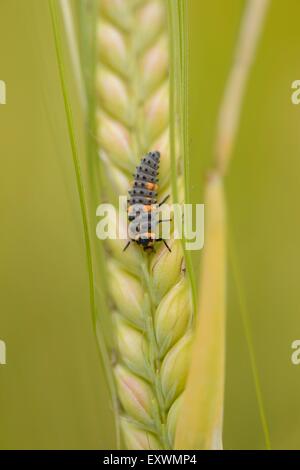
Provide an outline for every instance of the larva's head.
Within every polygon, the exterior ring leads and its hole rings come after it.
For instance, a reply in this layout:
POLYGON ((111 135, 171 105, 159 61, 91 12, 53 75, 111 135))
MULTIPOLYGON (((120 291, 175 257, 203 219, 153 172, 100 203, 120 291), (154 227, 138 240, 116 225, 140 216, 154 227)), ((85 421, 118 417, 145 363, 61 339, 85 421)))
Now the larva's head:
POLYGON ((145 252, 148 249, 152 249, 154 245, 155 239, 156 238, 155 233, 147 232, 137 235, 136 240, 137 244, 144 248, 145 252))

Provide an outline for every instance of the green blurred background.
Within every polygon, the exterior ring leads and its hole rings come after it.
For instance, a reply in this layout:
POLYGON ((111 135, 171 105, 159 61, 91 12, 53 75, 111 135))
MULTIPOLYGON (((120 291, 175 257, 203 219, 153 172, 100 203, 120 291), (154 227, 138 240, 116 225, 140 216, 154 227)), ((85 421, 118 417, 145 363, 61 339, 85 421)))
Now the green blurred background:
MULTIPOLYGON (((47 0, 0 0, 0 79, 7 83, 7 106, 0 106, 1 165, 0 178, 1 229, 0 234, 0 336, 7 344, 7 365, 0 367, 0 448, 114 448, 115 442, 111 405, 93 332, 84 242, 79 203, 56 62, 49 10, 47 0)), ((300 368, 291 364, 291 342, 300 338, 300 301, 299 297, 300 257, 299 183, 300 179, 300 108, 291 104, 291 82, 300 78, 298 54, 300 43, 300 3, 296 0, 271 0, 271 6, 248 86, 238 139, 226 184, 230 223, 230 236, 236 252, 240 269, 239 279, 245 298, 253 339, 264 403, 273 448, 300 448, 300 407, 298 400, 300 385, 300 368)), ((191 189, 193 201, 203 202, 203 181, 212 161, 216 118, 231 60, 244 4, 244 0, 189 0, 190 78, 189 126, 191 158, 191 189)), ((236 284, 229 264, 227 370, 224 448, 264 448, 264 437, 260 420, 236 284)), ((87 184, 82 117, 74 83, 70 80, 70 91, 75 114, 81 162, 87 184)))

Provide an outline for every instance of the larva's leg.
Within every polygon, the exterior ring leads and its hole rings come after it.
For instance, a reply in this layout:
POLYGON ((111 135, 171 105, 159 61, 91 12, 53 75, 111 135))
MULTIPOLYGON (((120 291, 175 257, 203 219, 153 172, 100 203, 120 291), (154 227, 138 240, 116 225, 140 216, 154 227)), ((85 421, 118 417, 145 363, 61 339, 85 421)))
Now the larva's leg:
POLYGON ((158 241, 163 241, 163 242, 167 248, 170 253, 171 251, 171 249, 170 248, 164 239, 160 238, 155 240, 158 241))
POLYGON ((170 195, 167 195, 159 204, 158 206, 160 207, 161 206, 169 199, 170 195))
POLYGON ((131 240, 129 240, 123 250, 124 253, 129 246, 131 242, 131 240))
POLYGON ((172 222, 172 219, 161 219, 157 222, 159 223, 166 222, 168 221, 169 223, 169 221, 172 222))

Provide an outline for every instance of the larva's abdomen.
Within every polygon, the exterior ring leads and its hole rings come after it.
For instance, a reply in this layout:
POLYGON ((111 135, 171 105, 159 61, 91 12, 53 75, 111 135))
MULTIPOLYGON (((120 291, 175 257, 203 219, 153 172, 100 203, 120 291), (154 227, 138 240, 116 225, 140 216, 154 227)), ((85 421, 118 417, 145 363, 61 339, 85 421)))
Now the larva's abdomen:
POLYGON ((156 211, 159 169, 160 152, 156 151, 154 152, 150 152, 143 157, 140 164, 136 168, 132 187, 129 191, 128 204, 128 217, 129 221, 133 222, 133 231, 135 235, 131 238, 146 249, 152 247, 155 240, 155 235, 154 231, 156 223, 156 211), (136 205, 141 205, 141 207, 136 207, 136 205))
POLYGON ((158 177, 159 171, 159 167, 160 153, 157 151, 153 152, 150 152, 143 157, 139 166, 137 166, 134 176, 133 188, 129 190, 128 206, 130 207, 135 204, 151 205, 157 203, 158 177))

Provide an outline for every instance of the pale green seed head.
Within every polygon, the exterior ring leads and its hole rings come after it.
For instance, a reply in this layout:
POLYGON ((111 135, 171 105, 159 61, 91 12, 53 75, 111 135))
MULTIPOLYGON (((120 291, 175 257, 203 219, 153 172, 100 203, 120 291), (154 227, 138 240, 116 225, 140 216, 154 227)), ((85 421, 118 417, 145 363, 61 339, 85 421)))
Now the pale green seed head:
POLYGON ((157 305, 162 298, 176 283, 179 279, 181 274, 181 269, 183 257, 183 253, 180 240, 175 240, 170 245, 171 249, 171 253, 164 247, 154 256, 151 263, 152 281, 152 288, 157 305))
POLYGON ((97 114, 97 118, 96 122, 97 126, 97 136, 98 142, 106 152, 110 154, 112 160, 121 168, 126 171, 132 170, 132 166, 135 162, 135 149, 128 129, 121 124, 121 123, 114 120, 104 113, 100 111, 97 114))
POLYGON ((145 122, 144 131, 146 138, 146 142, 152 142, 158 138, 167 126, 169 121, 169 92, 168 85, 164 83, 155 93, 154 95, 149 98, 145 106, 145 122))
POLYGON ((142 309, 144 294, 142 287, 138 280, 123 269, 122 269, 118 263, 114 261, 110 261, 108 265, 108 270, 110 278, 110 292, 113 300, 119 312, 127 318, 132 324, 137 325, 143 328, 144 325, 144 321, 142 309))
POLYGON ((156 336, 160 354, 162 358, 170 348, 172 346, 181 338, 189 325, 190 325, 192 316, 192 306, 190 290, 188 281, 183 277, 165 296, 160 303, 155 314, 155 324, 156 336))
POLYGON ((121 417, 120 420, 121 433, 127 449, 144 450, 158 450, 162 448, 159 442, 156 438, 153 433, 144 430, 138 427, 123 417, 121 417))
MULTIPOLYGON (((160 187, 160 190, 162 190, 169 184, 170 180, 170 161, 169 138, 169 127, 162 134, 155 142, 153 145, 153 148, 159 151, 162 157, 160 161, 160 179, 159 183, 160 187)), ((168 189, 170 193, 170 189, 168 188, 168 189)))
POLYGON ((147 2, 140 10, 137 15, 137 30, 136 32, 137 38, 136 42, 138 51, 140 52, 150 45, 161 32, 166 20, 166 12, 164 6, 160 0, 152 0, 151 2, 147 2))
POLYGON ((143 377, 147 377, 148 348, 148 344, 145 335, 130 325, 128 323, 122 316, 117 313, 113 315, 113 322, 115 329, 115 334, 116 344, 119 352, 120 360, 132 371, 143 377))
POLYGON ((99 49, 101 52, 101 57, 102 61, 113 68, 123 75, 127 75, 128 68, 127 67, 127 58, 128 54, 126 44, 124 37, 120 31, 116 28, 107 22, 101 21, 98 26, 97 34, 98 38, 99 49))
MULTIPOLYGON (((142 253, 139 247, 138 247, 132 242, 125 252, 123 250, 127 243, 127 240, 123 239, 115 238, 117 239, 108 238, 106 241, 108 247, 111 253, 120 263, 121 267, 123 267, 128 271, 134 274, 138 277, 140 273, 140 267, 142 259, 142 253)), ((126 234, 126 227, 121 218, 119 222, 119 215, 117 212, 117 218, 114 218, 112 214, 107 217, 113 230, 117 233, 119 233, 119 230, 126 234)))
POLYGON ((121 30, 129 30, 132 26, 132 16, 130 10, 130 3, 126 2, 123 0, 101 0, 100 5, 102 12, 106 17, 112 21, 116 26, 121 28, 121 30))
POLYGON ((114 370, 114 373, 117 387, 119 399, 124 410, 129 416, 131 416, 139 422, 149 426, 153 425, 152 413, 152 409, 154 401, 153 393, 150 386, 142 379, 138 378, 135 374, 131 373, 127 368, 121 365, 117 365, 114 370))
POLYGON ((114 200, 117 202, 119 195, 126 195, 128 190, 129 184, 129 179, 127 174, 122 171, 114 164, 109 160, 106 153, 103 150, 99 155, 103 163, 105 174, 105 176, 108 180, 112 188, 112 190, 116 199, 114 200))
POLYGON ((185 386, 190 356, 191 338, 191 334, 188 333, 173 346, 167 354, 163 361, 161 369, 161 378, 162 388, 167 406, 172 404, 175 398, 183 391, 185 386))
POLYGON ((112 116, 129 126, 131 126, 133 122, 133 113, 132 104, 129 98, 128 91, 125 82, 117 75, 111 72, 108 68, 102 67, 98 67, 97 71, 96 82, 97 93, 101 106, 105 108, 112 116))
POLYGON ((162 82, 167 75, 168 71, 168 46, 166 38, 162 36, 161 40, 154 45, 144 56, 141 62, 141 75, 142 93, 144 98, 147 98, 152 91, 162 82))
POLYGON ((182 404, 182 395, 180 395, 174 402, 171 407, 168 414, 167 425, 169 441, 174 444, 175 439, 177 422, 178 418, 178 413, 182 404))
MULTIPOLYGON (((151 449, 168 448, 174 441, 175 425, 179 400, 174 402, 184 388, 187 364, 188 331, 191 321, 191 306, 183 270, 183 253, 181 242, 168 240, 172 250, 171 254, 161 243, 155 244, 156 254, 146 254, 135 244, 131 244, 124 254, 123 250, 127 240, 110 240, 105 243, 108 253, 110 297, 113 309, 114 338, 118 355, 114 372, 120 405, 119 416, 123 441, 128 449, 151 449)), ((159 183, 159 201, 170 192, 169 78, 167 25, 167 2, 163 0, 101 0, 98 34, 99 62, 96 87, 98 95, 97 134, 101 159, 105 161, 107 182, 111 183, 110 192, 125 195, 130 187, 130 177, 143 153, 152 150, 161 151, 159 183)), ((182 180, 180 164, 178 159, 178 178, 182 180)), ((178 154, 178 142, 174 153, 178 154)))

